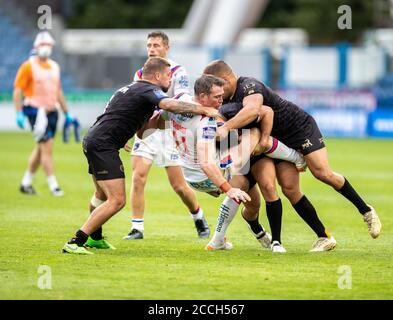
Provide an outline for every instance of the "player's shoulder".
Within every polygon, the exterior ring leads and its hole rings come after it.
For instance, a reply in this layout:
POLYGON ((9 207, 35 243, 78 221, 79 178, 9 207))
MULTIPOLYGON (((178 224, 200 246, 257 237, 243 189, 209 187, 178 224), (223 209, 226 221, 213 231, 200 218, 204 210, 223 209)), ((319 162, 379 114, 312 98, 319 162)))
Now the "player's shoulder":
POLYGON ((159 86, 148 81, 144 80, 138 80, 140 79, 132 81, 130 84, 129 84, 126 86, 138 88, 139 87, 155 87, 159 88, 159 86))
POLYGON ((189 102, 193 102, 193 98, 189 93, 185 92, 180 92, 180 93, 174 96, 173 98, 181 101, 189 102))
POLYGON ((134 81, 127 85, 117 90, 117 91, 127 95, 131 94, 141 94, 146 92, 151 91, 157 88, 158 89, 159 87, 153 84, 146 81, 140 80, 136 80, 138 81, 134 81))
POLYGON ((186 73, 185 67, 180 64, 170 59, 167 59, 170 64, 170 67, 172 75, 174 75, 180 73, 186 73))
POLYGON ((237 82, 237 89, 241 91, 245 96, 250 95, 256 93, 261 93, 263 88, 264 88, 264 84, 259 80, 253 77, 240 77, 237 82))
POLYGON ((134 75, 134 80, 137 81, 135 80, 140 80, 142 79, 143 71, 143 67, 142 67, 136 71, 134 75))
POLYGON ((168 59, 166 60, 170 63, 170 67, 171 69, 175 67, 181 67, 181 65, 175 61, 170 59, 168 59))
POLYGON ((239 78, 237 82, 238 85, 244 85, 252 83, 261 85, 263 84, 262 81, 259 80, 253 77, 239 77, 239 78))
POLYGON ((169 97, 167 93, 163 91, 163 89, 157 85, 144 81, 137 81, 145 84, 141 91, 142 95, 146 97, 149 97, 149 101, 151 97, 155 97, 157 99, 161 100, 169 97))

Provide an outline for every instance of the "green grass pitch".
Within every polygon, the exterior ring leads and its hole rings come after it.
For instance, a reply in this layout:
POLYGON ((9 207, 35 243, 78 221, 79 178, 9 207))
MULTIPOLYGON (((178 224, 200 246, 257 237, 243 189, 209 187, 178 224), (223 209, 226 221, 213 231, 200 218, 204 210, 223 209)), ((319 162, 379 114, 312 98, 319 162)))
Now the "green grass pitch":
MULTIPOLYGON (((208 240, 198 239, 192 221, 185 208, 170 187, 164 170, 152 167, 146 191, 145 238, 141 241, 125 241, 121 239, 130 229, 130 207, 128 198, 127 206, 104 226, 104 233, 118 249, 114 251, 94 250, 95 255, 81 256, 62 254, 61 247, 84 222, 88 214, 88 204, 93 191, 91 179, 87 173, 87 165, 79 144, 63 144, 58 135, 55 147, 55 161, 57 177, 66 194, 63 198, 52 197, 48 190, 45 177, 41 168, 35 179, 35 187, 40 196, 32 197, 19 194, 18 187, 34 142, 29 133, 0 133, 0 282, 0 299, 239 299, 393 299, 393 140, 349 140, 326 139, 332 169, 344 174, 363 197, 376 208, 383 225, 382 235, 376 241, 368 235, 367 228, 357 210, 337 192, 313 178, 309 171, 301 176, 302 189, 314 204, 321 219, 332 232, 338 242, 336 251, 320 253, 308 253, 316 238, 283 196, 283 222, 282 239, 288 253, 279 255, 263 249, 249 232, 245 222, 237 214, 227 234, 234 247, 233 251, 207 252, 203 249, 208 240), (51 270, 51 289, 40 289, 41 277, 50 275, 40 271, 40 265, 51 270)), ((222 199, 216 199, 204 194, 197 194, 212 230, 216 223, 218 207, 222 199)), ((126 170, 128 191, 131 177, 129 155, 120 151, 126 170)), ((264 207, 260 214, 263 225, 268 226, 264 207)))

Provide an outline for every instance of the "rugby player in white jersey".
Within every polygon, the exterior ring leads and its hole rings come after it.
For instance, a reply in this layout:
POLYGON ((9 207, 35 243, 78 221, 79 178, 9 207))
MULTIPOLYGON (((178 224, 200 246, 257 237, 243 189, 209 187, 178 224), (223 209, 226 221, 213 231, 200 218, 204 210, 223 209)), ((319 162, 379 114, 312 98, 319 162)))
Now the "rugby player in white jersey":
MULTIPOLYGON (((159 167, 165 167, 169 181, 174 191, 178 194, 182 201, 187 207, 194 222, 199 238, 207 238, 210 234, 210 230, 206 220, 197 200, 195 193, 187 184, 184 179, 179 163, 179 156, 173 141, 171 130, 169 128, 166 130, 156 130, 153 134, 143 139, 139 139, 136 135, 131 153, 132 157, 132 168, 133 172, 132 179, 131 197, 132 219, 132 226, 130 232, 122 239, 129 240, 143 239, 144 227, 144 219, 145 203, 144 192, 149 172, 153 162, 159 167)), ((168 60, 171 66, 171 85, 167 93, 168 97, 173 97, 179 94, 185 93, 189 94, 189 79, 184 67, 171 60, 167 59, 169 49, 169 38, 163 31, 156 31, 148 34, 147 39, 147 53, 149 57, 161 57, 168 60)), ((135 73, 134 82, 142 79, 143 71, 143 67, 135 73)), ((130 148, 126 145, 126 150, 130 148)))
MULTIPOLYGON (((208 250, 231 249, 232 245, 226 241, 224 237, 226 229, 238 209, 240 202, 244 202, 246 209, 258 216, 260 205, 259 193, 254 183, 242 174, 247 174, 248 170, 237 172, 235 178, 231 180, 231 165, 230 156, 235 157, 234 162, 237 167, 246 169, 244 164, 249 160, 251 152, 257 145, 260 138, 260 133, 258 129, 247 130, 242 135, 240 144, 235 143, 234 148, 216 148, 216 139, 217 123, 215 118, 185 114, 178 115, 171 113, 161 112, 161 127, 164 119, 170 119, 177 147, 179 151, 183 173, 188 184, 197 191, 206 192, 217 197, 221 193, 226 193, 227 196, 220 207, 220 212, 215 234, 206 248, 208 250), (240 186, 250 194, 248 195, 236 186, 240 186)), ((194 99, 204 106, 218 109, 222 105, 224 80, 208 75, 204 75, 196 80, 194 87, 195 95, 194 99)), ((274 151, 269 156, 295 162, 304 161, 299 153, 278 142, 276 142, 274 151)), ((265 247, 270 248, 271 237, 263 228, 257 220, 247 221, 257 240, 265 247)), ((192 100, 189 95, 184 94, 176 97, 180 100, 192 100)), ((156 124, 152 120, 149 127, 154 128, 156 124)), ((147 130, 144 134, 149 134, 147 130)), ((281 220, 279 227, 281 230, 281 220)))

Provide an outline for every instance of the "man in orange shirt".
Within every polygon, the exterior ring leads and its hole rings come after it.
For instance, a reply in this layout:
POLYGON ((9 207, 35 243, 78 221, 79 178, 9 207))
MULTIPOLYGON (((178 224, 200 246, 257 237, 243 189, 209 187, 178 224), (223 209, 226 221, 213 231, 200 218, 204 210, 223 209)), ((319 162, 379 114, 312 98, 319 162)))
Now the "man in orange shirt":
POLYGON ((46 174, 49 187, 54 196, 63 196, 64 192, 60 188, 54 174, 53 153, 53 141, 56 131, 58 116, 58 106, 60 106, 67 121, 73 120, 68 111, 61 86, 60 77, 60 66, 54 61, 49 59, 55 42, 49 32, 46 31, 38 33, 34 42, 34 48, 36 52, 36 56, 32 56, 20 66, 14 84, 13 99, 16 110, 16 121, 18 126, 23 129, 26 115, 28 119, 35 139, 37 143, 29 158, 27 170, 24 175, 20 187, 20 191, 25 194, 33 195, 37 194, 32 185, 33 177, 39 166, 41 164, 46 174))

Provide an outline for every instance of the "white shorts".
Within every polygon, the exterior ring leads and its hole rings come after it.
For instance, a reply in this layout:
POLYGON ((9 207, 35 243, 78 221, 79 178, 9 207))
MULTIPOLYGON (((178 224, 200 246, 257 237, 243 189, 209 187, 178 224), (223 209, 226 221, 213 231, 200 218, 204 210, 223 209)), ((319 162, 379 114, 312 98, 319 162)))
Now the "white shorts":
POLYGON ((140 156, 155 162, 155 164, 159 167, 180 166, 179 155, 174 142, 171 129, 164 130, 157 130, 149 136, 144 139, 139 139, 136 135, 131 154, 133 156, 140 156))
MULTIPOLYGON (((204 173, 202 170, 200 171, 195 170, 184 167, 182 167, 183 174, 188 185, 193 189, 200 192, 215 192, 219 191, 219 187, 214 184, 204 173)), ((231 166, 221 170, 222 173, 225 179, 228 181, 231 179, 231 166)))

